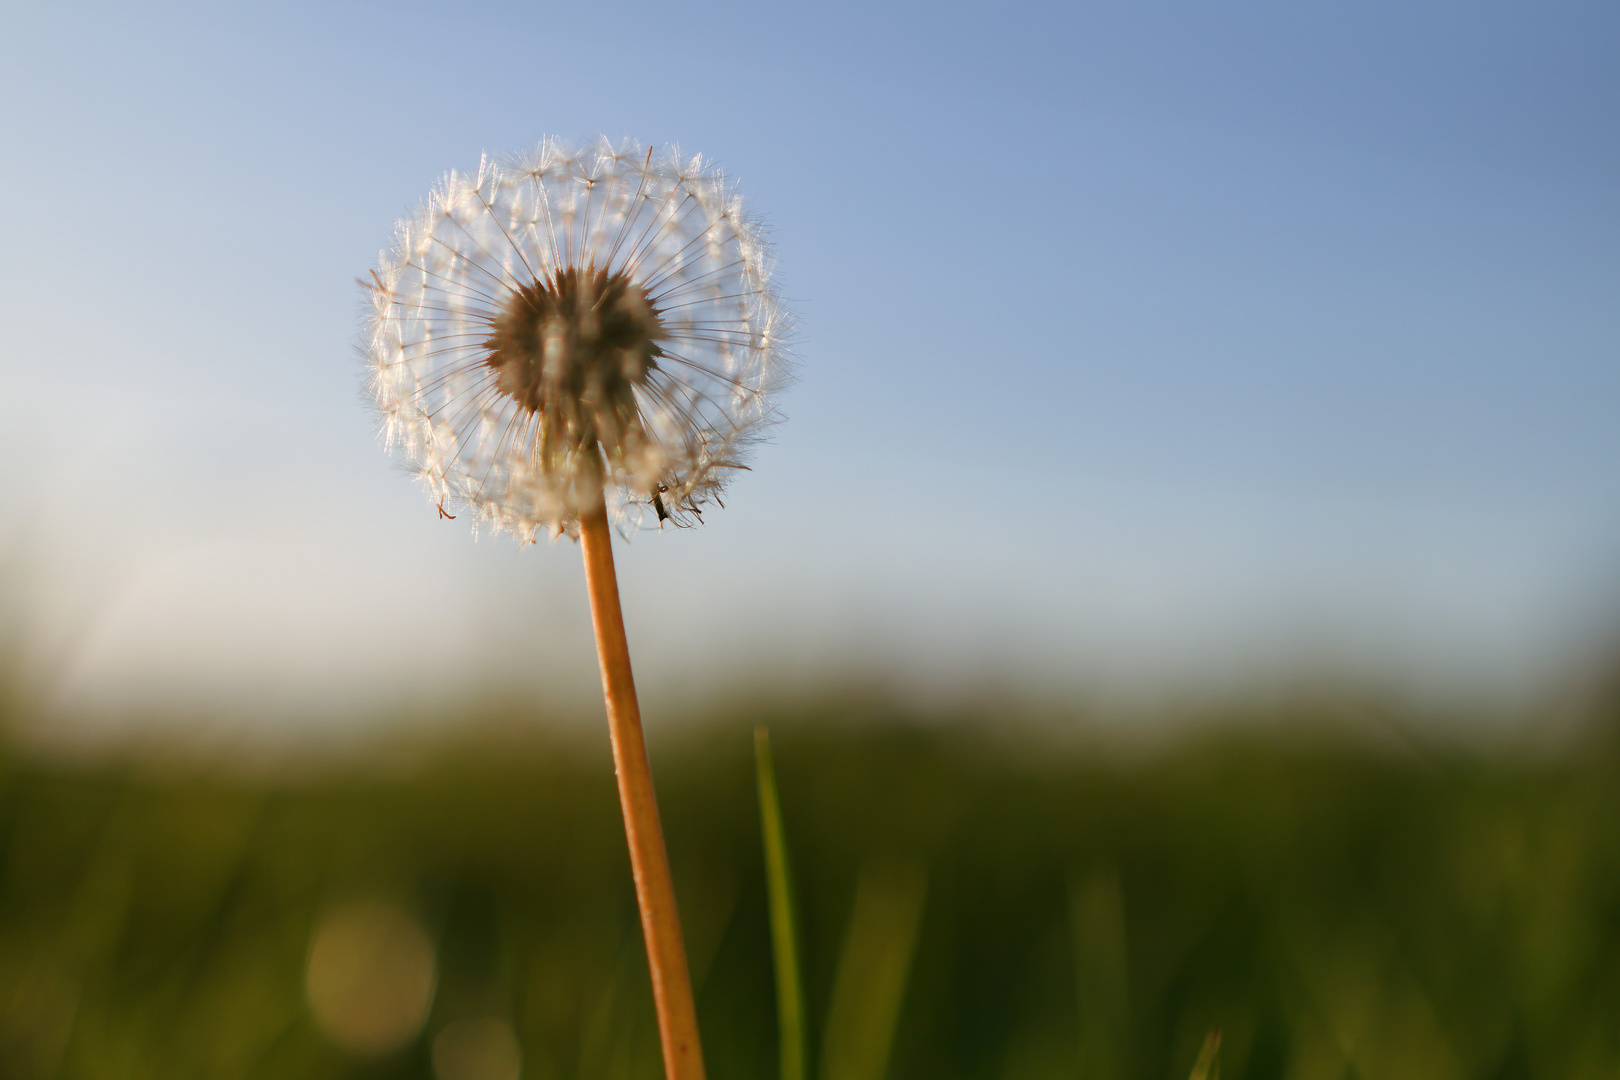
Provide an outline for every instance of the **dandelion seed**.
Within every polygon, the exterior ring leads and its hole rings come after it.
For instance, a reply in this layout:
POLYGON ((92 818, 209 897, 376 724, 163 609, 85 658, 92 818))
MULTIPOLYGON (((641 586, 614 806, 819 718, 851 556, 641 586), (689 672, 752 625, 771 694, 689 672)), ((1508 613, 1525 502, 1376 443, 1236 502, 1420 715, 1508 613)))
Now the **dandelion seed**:
POLYGON ((419 209, 398 224, 396 242, 365 284, 371 310, 363 347, 387 444, 403 453, 442 513, 465 507, 479 521, 528 541, 541 533, 578 535, 580 517, 605 502, 618 528, 697 522, 775 418, 771 395, 789 375, 783 343, 790 319, 770 280, 771 259, 760 226, 748 216, 725 177, 694 157, 602 142, 579 151, 548 141, 523 157, 481 163, 476 175, 449 173, 419 209))

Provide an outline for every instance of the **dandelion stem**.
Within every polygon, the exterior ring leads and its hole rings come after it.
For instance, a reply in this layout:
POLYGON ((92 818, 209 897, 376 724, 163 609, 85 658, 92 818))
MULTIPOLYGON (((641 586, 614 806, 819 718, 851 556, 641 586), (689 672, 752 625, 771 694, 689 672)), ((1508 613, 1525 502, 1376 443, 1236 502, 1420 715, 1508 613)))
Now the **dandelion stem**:
POLYGON ((667 1080, 703 1080, 704 1072, 696 1014, 676 902, 644 740, 621 609, 611 545, 611 534, 604 507, 580 516, 580 534, 616 774, 647 954, 667 1080))

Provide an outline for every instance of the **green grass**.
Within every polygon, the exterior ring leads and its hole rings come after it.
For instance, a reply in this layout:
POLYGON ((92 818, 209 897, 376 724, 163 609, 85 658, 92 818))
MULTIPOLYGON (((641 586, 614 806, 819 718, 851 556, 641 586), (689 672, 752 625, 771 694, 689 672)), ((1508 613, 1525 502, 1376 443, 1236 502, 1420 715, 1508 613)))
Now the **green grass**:
POLYGON ((760 809, 762 844, 776 993, 780 1080, 805 1080, 807 1073, 806 1027, 793 888, 787 854, 787 841, 767 727, 755 728, 755 763, 760 809))
MULTIPOLYGON (((713 1080, 781 1075, 778 964, 766 864, 752 724, 771 723, 782 845, 773 881, 792 863, 804 1061, 817 1078, 1187 1078, 1214 1028, 1224 1078, 1610 1078, 1620 1071, 1620 757, 1598 740, 1560 757, 1440 752, 1395 756, 1344 743, 1212 738, 1112 765, 1081 748, 1018 753, 969 729, 828 708, 826 716, 761 716, 654 743, 655 763, 713 1080)), ((607 748, 535 742, 517 748, 447 747, 413 769, 335 769, 283 781, 232 778, 218 769, 51 763, 11 755, 0 770, 0 1076, 22 1078, 431 1077, 434 1037, 458 1018, 499 1016, 518 1034, 527 1079, 656 1078, 661 1068, 607 748), (381 898, 417 914, 438 946, 438 986, 422 1034, 380 1060, 350 1057, 315 1024, 305 1000, 305 963, 321 915, 352 900, 381 898)))

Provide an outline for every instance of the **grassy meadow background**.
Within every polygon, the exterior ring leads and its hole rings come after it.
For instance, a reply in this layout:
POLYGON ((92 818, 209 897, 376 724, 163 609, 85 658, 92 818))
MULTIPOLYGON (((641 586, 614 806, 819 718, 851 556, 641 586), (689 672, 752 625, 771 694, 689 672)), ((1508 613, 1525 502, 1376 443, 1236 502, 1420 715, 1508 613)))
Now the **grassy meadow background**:
MULTIPOLYGON (((1238 715, 1152 748, 1123 749, 985 707, 944 717, 857 698, 792 708, 745 708, 707 724, 654 734, 652 749, 698 993, 710 1074, 716 1080, 777 1075, 776 1019, 751 727, 770 724, 799 910, 813 1078, 1185 1078, 1209 1030, 1221 1030, 1220 1076, 1233 1079, 1614 1077, 1620 1069, 1620 752, 1612 697, 1581 735, 1554 749, 1363 736, 1402 729, 1395 711, 1356 735, 1304 704, 1263 719, 1238 715)), ((0 1075, 19 1078, 356 1077, 462 1080, 652 1077, 662 1074, 606 738, 553 735, 536 718, 491 708, 436 735, 353 757, 288 765, 147 752, 79 756, 10 750, 0 771, 0 1075), (368 963, 383 974, 339 986, 338 1021, 316 1017, 318 935, 344 912, 375 915, 368 963), (416 1007, 394 1000, 413 949, 428 949, 432 979, 416 1007), (388 1008, 418 1012, 366 1051, 341 1025, 387 1024, 388 1008)))

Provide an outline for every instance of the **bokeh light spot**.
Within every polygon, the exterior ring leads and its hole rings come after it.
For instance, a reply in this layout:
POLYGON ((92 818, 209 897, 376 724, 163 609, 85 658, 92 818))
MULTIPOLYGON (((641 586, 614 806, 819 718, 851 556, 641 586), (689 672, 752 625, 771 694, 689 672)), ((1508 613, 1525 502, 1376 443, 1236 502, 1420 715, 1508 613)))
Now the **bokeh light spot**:
POLYGON ((518 1080, 521 1069, 521 1051, 518 1041, 509 1024, 502 1019, 491 1017, 474 1017, 455 1021, 445 1027, 433 1041, 432 1058, 438 1080, 518 1080))
POLYGON ((306 976, 307 997, 315 1020, 332 1040, 353 1053, 371 1056, 387 1053, 406 1044, 420 1031, 428 1015, 436 987, 436 960, 434 944, 419 921, 395 905, 377 901, 346 906, 322 918, 313 937, 306 976))

